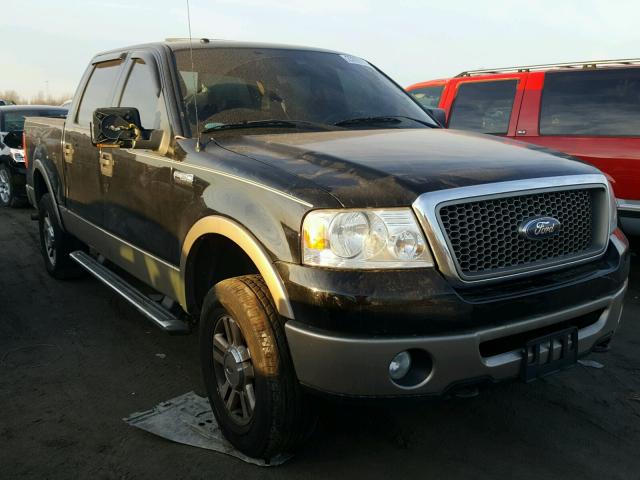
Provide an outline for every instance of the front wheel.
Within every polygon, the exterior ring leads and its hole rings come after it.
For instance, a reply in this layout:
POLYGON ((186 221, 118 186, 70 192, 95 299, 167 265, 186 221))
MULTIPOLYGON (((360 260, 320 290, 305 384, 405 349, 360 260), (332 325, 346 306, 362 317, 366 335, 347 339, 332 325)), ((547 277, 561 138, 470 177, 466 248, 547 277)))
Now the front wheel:
POLYGON ((222 432, 237 449, 249 456, 268 460, 280 454, 292 453, 312 431, 315 424, 315 410, 310 399, 304 395, 297 380, 286 342, 282 319, 278 314, 262 276, 248 275, 222 281, 209 291, 205 299, 200 321, 200 346, 203 375, 212 408, 222 432))

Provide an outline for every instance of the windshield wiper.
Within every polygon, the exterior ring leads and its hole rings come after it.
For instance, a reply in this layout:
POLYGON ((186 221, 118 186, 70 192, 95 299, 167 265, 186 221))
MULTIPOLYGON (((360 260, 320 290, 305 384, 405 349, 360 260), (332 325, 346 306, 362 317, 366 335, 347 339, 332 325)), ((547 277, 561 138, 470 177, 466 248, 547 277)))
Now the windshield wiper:
POLYGON ((200 133, 208 133, 225 130, 255 128, 266 128, 270 127, 283 128, 301 128, 312 129, 335 130, 334 126, 315 122, 296 120, 286 120, 270 119, 268 120, 264 120, 246 121, 234 123, 222 124, 216 125, 205 129, 200 133))
POLYGON ((364 125, 389 124, 396 124, 401 123, 405 120, 409 120, 423 125, 432 127, 435 126, 427 122, 406 116, 374 116, 370 117, 358 117, 344 120, 334 123, 335 126, 364 125))

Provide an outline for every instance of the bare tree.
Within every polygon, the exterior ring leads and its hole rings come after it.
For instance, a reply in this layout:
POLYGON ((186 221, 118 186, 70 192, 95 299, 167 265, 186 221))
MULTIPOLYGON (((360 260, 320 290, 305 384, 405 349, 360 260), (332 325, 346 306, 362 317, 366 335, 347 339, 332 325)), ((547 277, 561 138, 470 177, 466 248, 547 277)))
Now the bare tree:
POLYGON ((29 104, 50 105, 59 105, 67 100, 72 98, 72 94, 58 95, 57 96, 51 95, 44 95, 43 92, 39 92, 36 96, 27 97, 19 95, 15 90, 5 90, 0 92, 0 99, 12 102, 19 105, 29 104))

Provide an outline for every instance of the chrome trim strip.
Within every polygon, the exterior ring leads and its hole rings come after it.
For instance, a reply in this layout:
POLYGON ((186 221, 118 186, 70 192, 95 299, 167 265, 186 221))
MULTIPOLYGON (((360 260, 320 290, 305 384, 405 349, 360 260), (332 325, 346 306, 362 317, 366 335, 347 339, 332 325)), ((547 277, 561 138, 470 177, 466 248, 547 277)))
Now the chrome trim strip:
POLYGON ((635 200, 617 199, 617 206, 618 210, 636 212, 640 212, 640 200, 635 200))
POLYGON ((597 240, 602 246, 598 251, 587 256, 559 264, 547 265, 529 269, 496 276, 486 275, 471 279, 462 277, 457 268, 454 256, 450 249, 446 235, 443 231, 437 214, 438 206, 444 203, 458 200, 466 201, 480 197, 486 197, 495 198, 515 193, 522 195, 546 191, 555 191, 579 187, 596 186, 605 190, 609 195, 609 185, 604 174, 586 174, 538 178, 492 183, 436 191, 423 194, 413 203, 413 208, 426 235, 439 269, 448 280, 455 285, 462 286, 474 285, 499 281, 509 278, 515 278, 557 269, 589 261, 602 255, 606 249, 610 228, 609 201, 603 203, 602 208, 606 208, 607 228, 599 232, 601 237, 597 240))
POLYGON ((268 191, 298 203, 307 207, 312 208, 313 204, 307 202, 292 195, 264 184, 222 171, 189 163, 183 163, 175 161, 160 155, 152 154, 148 152, 144 152, 128 149, 127 152, 141 156, 146 156, 155 160, 163 161, 172 165, 174 169, 188 169, 190 168, 215 174, 239 181, 268 191))

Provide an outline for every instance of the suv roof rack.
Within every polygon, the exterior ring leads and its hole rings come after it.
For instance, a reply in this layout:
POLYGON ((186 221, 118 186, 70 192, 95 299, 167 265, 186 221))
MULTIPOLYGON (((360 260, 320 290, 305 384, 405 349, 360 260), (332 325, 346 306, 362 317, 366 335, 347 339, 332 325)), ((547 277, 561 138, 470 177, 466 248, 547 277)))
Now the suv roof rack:
POLYGON ((602 66, 619 65, 640 65, 640 59, 618 59, 614 60, 603 60, 546 64, 498 68, 470 70, 462 72, 455 77, 467 77, 476 75, 498 73, 504 73, 517 72, 517 73, 534 71, 558 69, 595 69, 602 66))

